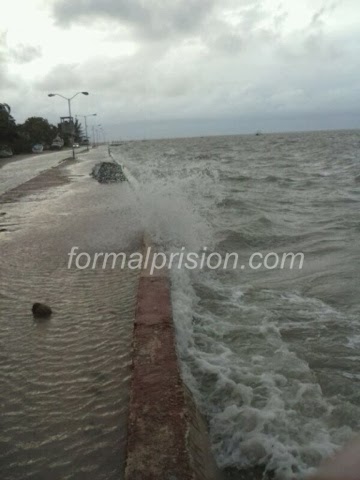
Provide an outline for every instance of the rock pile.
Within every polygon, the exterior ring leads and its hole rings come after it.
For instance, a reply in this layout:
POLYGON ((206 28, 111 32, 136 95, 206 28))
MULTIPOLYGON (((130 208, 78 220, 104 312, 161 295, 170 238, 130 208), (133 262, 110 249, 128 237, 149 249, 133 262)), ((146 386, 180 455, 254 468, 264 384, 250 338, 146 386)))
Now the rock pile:
POLYGON ((120 165, 114 162, 101 162, 96 164, 92 170, 91 175, 94 178, 100 183, 114 183, 126 181, 126 178, 120 165))

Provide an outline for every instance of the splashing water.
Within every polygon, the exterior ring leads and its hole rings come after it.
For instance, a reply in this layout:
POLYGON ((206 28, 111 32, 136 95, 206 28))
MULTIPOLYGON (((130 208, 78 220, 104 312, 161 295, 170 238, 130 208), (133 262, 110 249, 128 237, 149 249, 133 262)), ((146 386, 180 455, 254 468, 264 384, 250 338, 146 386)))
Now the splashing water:
POLYGON ((220 252, 238 252, 246 257, 255 251, 303 251, 310 260, 301 273, 279 272, 200 271, 172 270, 172 299, 182 373, 208 420, 214 452, 220 467, 250 468, 261 465, 278 479, 302 478, 309 473, 325 458, 351 438, 359 427, 360 401, 356 384, 359 373, 359 355, 356 346, 360 331, 357 302, 359 278, 353 261, 358 256, 348 239, 357 237, 359 191, 355 189, 357 171, 354 139, 351 133, 335 134, 279 135, 256 137, 227 137, 127 143, 115 153, 139 182, 139 188, 131 201, 135 217, 161 248, 170 250, 184 246, 195 251, 205 246, 220 252))

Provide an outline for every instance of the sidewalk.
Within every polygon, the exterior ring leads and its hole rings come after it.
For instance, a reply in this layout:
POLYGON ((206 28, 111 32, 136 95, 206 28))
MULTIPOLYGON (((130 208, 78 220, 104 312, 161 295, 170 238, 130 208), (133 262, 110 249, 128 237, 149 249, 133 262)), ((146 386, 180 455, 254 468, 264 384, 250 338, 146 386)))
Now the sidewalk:
MULTIPOLYGON (((0 195, 25 183, 38 175, 42 172, 58 165, 64 160, 71 157, 71 149, 67 149, 56 152, 46 153, 38 155, 20 155, 13 159, 3 159, 7 162, 4 165, 0 160, 0 195)), ((80 150, 76 153, 83 153, 85 150, 80 150)))
MULTIPOLYGON (((50 151, 45 151, 44 153, 38 154, 30 153, 13 155, 12 157, 6 158, 0 158, 0 169, 9 164, 20 161, 25 160, 30 158, 34 158, 42 156, 47 155, 58 153, 59 153, 59 151, 53 150, 54 151, 48 150, 50 151)), ((65 152, 71 154, 72 150, 71 148, 65 148, 61 150, 61 152, 65 152)))

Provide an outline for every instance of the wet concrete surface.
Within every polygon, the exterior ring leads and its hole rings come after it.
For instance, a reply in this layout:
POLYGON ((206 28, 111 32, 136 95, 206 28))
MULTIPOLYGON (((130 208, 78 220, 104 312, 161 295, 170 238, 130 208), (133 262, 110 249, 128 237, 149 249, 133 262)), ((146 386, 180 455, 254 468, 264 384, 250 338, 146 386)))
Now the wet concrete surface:
POLYGON ((1 411, 0 434, 0 479, 5 480, 80 479, 107 480, 123 478, 124 472, 128 394, 130 375, 132 333, 138 273, 124 269, 86 269, 68 268, 68 253, 72 245, 79 245, 82 250, 87 251, 136 249, 137 235, 122 235, 120 225, 127 220, 115 207, 126 194, 125 190, 100 188, 88 175, 93 158, 85 156, 74 163, 70 161, 50 169, 0 197, 0 221, 5 231, 0 233, 0 394, 1 411), (54 311, 49 321, 34 321, 31 309, 34 302, 45 302, 54 311))

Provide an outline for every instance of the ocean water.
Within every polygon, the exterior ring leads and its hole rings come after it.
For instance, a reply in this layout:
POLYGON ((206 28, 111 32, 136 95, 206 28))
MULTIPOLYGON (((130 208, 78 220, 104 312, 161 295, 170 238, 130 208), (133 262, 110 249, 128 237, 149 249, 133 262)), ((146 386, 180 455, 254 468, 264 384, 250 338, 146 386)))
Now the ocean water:
MULTIPOLYGON (((75 245, 85 252, 139 251, 144 232, 164 251, 206 252, 238 253, 241 265, 255 252, 304 253, 305 259, 302 270, 277 269, 171 270, 172 296, 177 345, 182 374, 206 418, 217 463, 232 480, 247 478, 255 471, 271 472, 278 479, 302 479, 324 459, 359 432, 360 410, 359 236, 360 134, 356 131, 347 131, 126 142, 110 149, 114 158, 125 166, 132 184, 100 185, 88 177, 94 162, 109 158, 105 146, 78 157, 80 161, 66 170, 74 182, 0 206, 1 222, 8 230, 1 234, 0 314, 0 478, 5 480, 30 479, 123 479, 132 323, 137 283, 137 273, 118 271, 75 271, 66 269, 70 248, 75 245), (48 301, 56 312, 50 323, 34 324, 30 312, 32 301, 48 301)), ((0 170, 0 191, 16 186, 44 168, 38 159, 32 173, 28 161, 24 169, 16 168, 16 162, 0 170)))
POLYGON ((261 467, 279 479, 302 478, 312 471, 321 461, 359 432, 360 408, 359 236, 360 232, 360 135, 358 131, 344 131, 127 142, 112 149, 113 155, 129 169, 139 184, 136 195, 136 218, 161 248, 172 252, 184 247, 187 252, 201 252, 206 246, 209 252, 237 252, 244 265, 253 252, 304 253, 305 260, 302 270, 276 269, 172 270, 172 298, 177 335, 177 345, 184 377, 208 421, 214 453, 221 468, 232 472, 232 478, 241 478, 236 472, 261 467))

